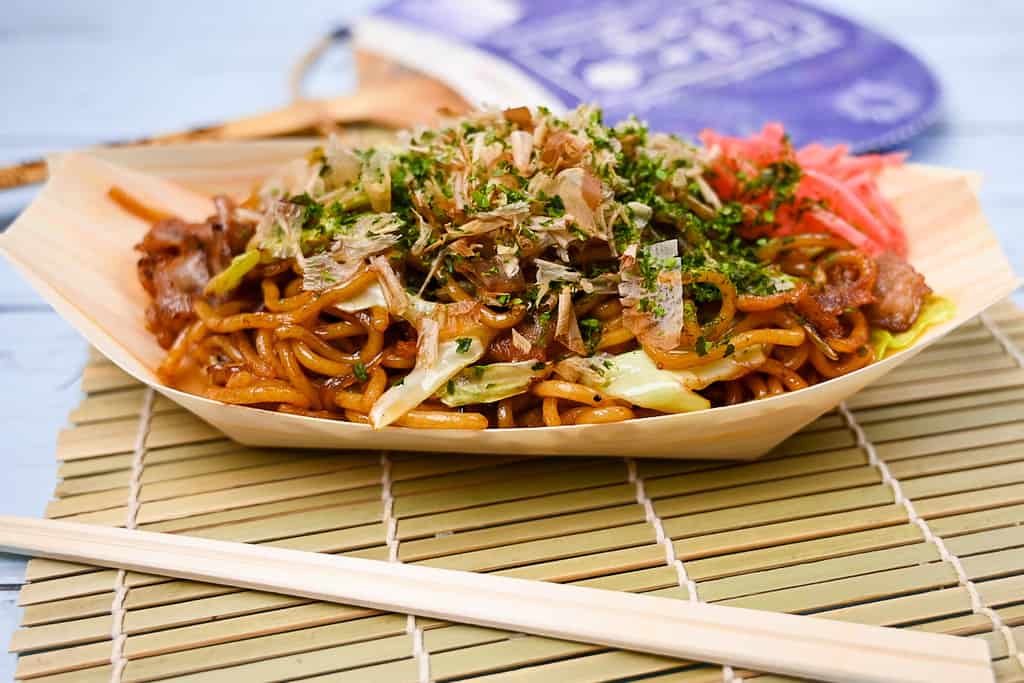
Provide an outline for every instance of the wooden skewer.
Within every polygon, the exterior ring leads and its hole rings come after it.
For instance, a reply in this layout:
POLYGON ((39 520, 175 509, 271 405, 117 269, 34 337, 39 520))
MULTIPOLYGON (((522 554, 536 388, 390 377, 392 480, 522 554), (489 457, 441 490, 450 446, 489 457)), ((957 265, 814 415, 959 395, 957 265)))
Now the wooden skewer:
MULTIPOLYGON (((317 128, 323 125, 370 123, 396 129, 434 122, 439 110, 464 111, 467 105, 456 93, 438 81, 417 74, 366 86, 351 95, 325 99, 308 99, 298 100, 283 108, 214 125, 132 141, 113 143, 108 146, 157 145, 207 141, 232 141, 280 136, 317 128)), ((0 190, 41 182, 47 177, 45 160, 30 160, 14 166, 0 168, 0 190)))
POLYGON ((987 645, 982 640, 865 625, 489 575, 173 535, 39 519, 0 517, 0 551, 106 566, 467 623, 685 659, 733 665, 760 671, 831 681, 871 683, 902 683, 939 681, 988 682, 993 680, 987 645))

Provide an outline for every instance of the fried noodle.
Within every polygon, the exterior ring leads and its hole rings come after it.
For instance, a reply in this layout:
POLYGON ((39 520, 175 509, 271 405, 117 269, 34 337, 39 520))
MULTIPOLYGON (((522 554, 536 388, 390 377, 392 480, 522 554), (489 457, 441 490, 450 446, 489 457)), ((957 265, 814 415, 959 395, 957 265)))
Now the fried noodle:
POLYGON ((110 198, 152 226, 140 245, 139 278, 151 298, 146 324, 168 352, 157 373, 163 382, 221 401, 310 417, 424 429, 477 429, 597 424, 774 397, 855 371, 876 360, 869 338, 880 327, 897 332, 910 328, 930 290, 901 256, 906 250, 897 217, 870 183, 889 158, 858 158, 813 148, 796 151, 772 127, 746 141, 705 133, 706 149, 648 131, 634 120, 605 128, 596 109, 582 107, 561 120, 544 111, 482 112, 438 130, 411 135, 395 148, 353 152, 328 145, 266 184, 240 207, 218 196, 216 214, 203 223, 189 224, 112 187, 110 198), (672 401, 655 401, 644 383, 670 382, 672 401), (856 176, 856 193, 843 183, 856 176))

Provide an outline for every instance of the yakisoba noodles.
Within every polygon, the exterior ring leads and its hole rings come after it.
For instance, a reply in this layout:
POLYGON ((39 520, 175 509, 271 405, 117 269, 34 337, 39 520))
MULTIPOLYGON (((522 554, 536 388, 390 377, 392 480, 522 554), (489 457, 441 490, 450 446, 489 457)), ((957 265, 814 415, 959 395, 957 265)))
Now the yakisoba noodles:
POLYGON ((525 108, 477 113, 438 129, 405 133, 393 145, 353 151, 329 143, 270 179, 241 204, 217 196, 213 217, 194 225, 149 209, 114 188, 111 197, 153 225, 140 244, 139 278, 152 300, 146 312, 147 326, 169 352, 158 373, 164 382, 219 401, 382 427, 473 429, 606 423, 769 398, 857 370, 913 339, 949 311, 905 260, 906 246, 898 216, 877 190, 877 175, 899 156, 850 157, 843 148, 793 147, 776 124, 745 140, 704 132, 701 146, 653 132, 634 120, 606 128, 597 109, 582 107, 562 118, 525 108))

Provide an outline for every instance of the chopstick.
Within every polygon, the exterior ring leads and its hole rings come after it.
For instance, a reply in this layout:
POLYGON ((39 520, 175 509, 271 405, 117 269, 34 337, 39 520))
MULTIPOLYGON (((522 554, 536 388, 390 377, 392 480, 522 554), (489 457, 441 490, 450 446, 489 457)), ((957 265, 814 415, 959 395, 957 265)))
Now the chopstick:
MULTIPOLYGON (((439 110, 463 111, 467 107, 464 100, 440 82, 423 76, 412 75, 362 87, 352 95, 323 99, 300 99, 282 108, 209 126, 135 140, 110 143, 105 146, 154 145, 214 141, 233 141, 282 136, 327 125, 369 123, 397 129, 431 122, 439 110)), ((41 182, 47 178, 46 161, 37 159, 0 169, 0 190, 41 182)))
POLYGON ((490 575, 158 533, 103 527, 62 521, 0 516, 0 551, 164 575, 484 626, 698 661, 726 664, 761 671, 836 682, 903 683, 939 681, 986 682, 993 680, 987 645, 981 640, 760 611, 490 575))

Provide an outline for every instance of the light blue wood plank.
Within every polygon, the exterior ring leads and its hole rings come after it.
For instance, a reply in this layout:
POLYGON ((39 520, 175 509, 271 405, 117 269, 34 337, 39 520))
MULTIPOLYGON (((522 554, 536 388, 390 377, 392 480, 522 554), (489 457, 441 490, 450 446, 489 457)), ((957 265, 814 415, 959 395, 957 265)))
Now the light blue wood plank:
MULTIPOLYGON (((66 415, 81 398, 78 379, 85 360, 85 344, 78 334, 53 312, 8 311, 0 314, 0 323, 5 329, 18 330, 17 334, 0 336, 0 381, 7 390, 0 394, 0 434, 5 435, 0 445, 0 461, 4 464, 5 476, 0 488, 0 514, 41 516, 50 498, 56 478, 55 442, 57 431, 66 424, 66 415)), ((0 554, 0 586, 16 585, 24 574, 25 560, 0 554)), ((0 638, 8 639, 17 622, 17 609, 0 598, 0 638)), ((12 655, 0 658, 0 680, 11 680, 15 660, 12 655)))
POLYGON ((0 379, 6 391, 0 393, 0 461, 4 463, 5 476, 0 487, 0 514, 41 515, 51 496, 56 475, 55 446, 57 433, 66 423, 66 415, 80 401, 79 378, 85 359, 86 345, 76 332, 53 312, 10 312, 0 315, 0 324, 19 333, 0 337, 0 379))
POLYGON ((19 586, 24 580, 24 567, 25 561, 23 557, 0 553, 0 590, 19 586))
MULTIPOLYGON (((79 145, 86 141, 133 137, 216 121, 281 105, 287 102, 286 70, 315 39, 374 3, 363 0, 317 0, 300 4, 238 1, 211 3, 194 0, 149 3, 109 2, 79 3, 68 1, 41 3, 19 1, 5 4, 5 39, 0 42, 0 63, 31 65, 34 77, 28 79, 20 69, 4 69, 0 76, 0 88, 7 102, 17 102, 21 111, 0 123, 0 143, 13 139, 37 141, 50 148, 79 145)), ((351 73, 335 64, 334 93, 352 84, 351 73)))
POLYGON ((13 310, 36 309, 48 309, 47 305, 21 275, 17 273, 5 258, 0 257, 0 315, 13 310))
MULTIPOLYGON (((16 604, 16 591, 0 591, 0 637, 4 638, 5 644, 20 622, 20 609, 16 604)), ((4 652, 0 659, 0 680, 13 682, 16 663, 17 659, 15 655, 4 652)))

